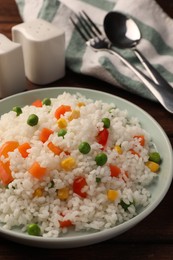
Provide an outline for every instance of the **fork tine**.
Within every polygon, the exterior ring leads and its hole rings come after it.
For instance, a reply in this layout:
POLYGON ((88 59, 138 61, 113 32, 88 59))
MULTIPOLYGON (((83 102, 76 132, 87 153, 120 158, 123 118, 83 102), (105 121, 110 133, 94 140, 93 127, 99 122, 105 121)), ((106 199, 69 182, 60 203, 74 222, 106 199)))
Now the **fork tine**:
POLYGON ((87 41, 88 39, 81 29, 78 25, 77 22, 76 23, 72 17, 70 17, 70 19, 76 29, 84 40, 87 41))
POLYGON ((98 27, 96 25, 86 13, 87 12, 81 11, 83 12, 80 12, 79 16, 81 20, 81 24, 83 24, 83 26, 84 26, 87 33, 90 38, 95 37, 99 37, 100 35, 101 34, 102 34, 98 27))
POLYGON ((98 27, 93 21, 92 19, 91 21, 91 19, 84 10, 83 12, 82 10, 82 12, 88 20, 89 22, 90 20, 90 22, 97 32, 101 35, 102 33, 100 29, 98 27))
POLYGON ((84 30, 89 39, 95 36, 96 36, 96 35, 91 26, 81 12, 80 14, 79 12, 79 15, 76 15, 77 18, 82 27, 80 28, 83 28, 83 32, 84 30))
POLYGON ((70 18, 73 24, 79 33, 85 41, 87 41, 91 38, 93 37, 92 31, 90 29, 88 25, 86 25, 86 21, 85 20, 81 15, 82 14, 76 15, 75 13, 76 20, 77 18, 76 22, 71 16, 70 18))
POLYGON ((71 21, 81 36, 85 41, 87 41, 92 38, 95 37, 99 37, 103 34, 102 33, 98 27, 96 25, 86 13, 86 12, 83 11, 78 14, 80 15, 75 14, 76 19, 77 18, 76 22, 71 16, 70 19, 71 21))

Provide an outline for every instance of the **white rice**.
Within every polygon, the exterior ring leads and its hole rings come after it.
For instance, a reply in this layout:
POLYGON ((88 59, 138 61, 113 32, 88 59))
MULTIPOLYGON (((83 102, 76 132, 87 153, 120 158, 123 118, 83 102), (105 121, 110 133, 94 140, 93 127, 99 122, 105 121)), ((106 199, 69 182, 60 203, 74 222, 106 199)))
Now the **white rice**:
POLYGON ((14 179, 8 186, 8 188, 1 184, 0 189, 0 221, 5 229, 11 229, 18 225, 24 233, 26 232, 27 224, 36 223, 41 227, 41 235, 47 237, 57 237, 68 231, 68 228, 60 228, 60 221, 69 220, 73 223, 73 227, 76 231, 83 230, 93 230, 98 231, 112 227, 128 220, 135 216, 140 208, 145 207, 150 203, 151 195, 147 186, 159 175, 150 171, 145 164, 147 162, 150 149, 151 142, 149 134, 143 129, 136 118, 129 118, 127 111, 122 111, 115 107, 117 104, 107 104, 100 101, 95 101, 87 99, 79 94, 73 95, 65 92, 56 98, 51 98, 51 105, 42 107, 26 106, 22 108, 22 113, 18 116, 12 111, 1 116, 0 123, 0 147, 7 141, 12 140, 18 141, 20 145, 25 142, 29 142, 31 146, 28 157, 23 158, 17 149, 8 154, 8 158, 0 157, 3 162, 9 160, 11 172, 14 179), (71 112, 67 112, 62 117, 67 120, 67 133, 64 138, 57 135, 59 128, 56 119, 54 115, 55 111, 61 104, 70 105, 72 109, 76 109, 80 110, 80 117, 68 122, 68 118, 71 112), (69 157, 63 152, 58 156, 48 149, 47 145, 50 141, 64 150, 69 152, 76 162, 76 167, 67 172, 61 168, 60 163, 64 158, 69 157), (99 131, 103 130, 102 118, 110 118, 109 138, 104 151, 97 141, 96 137, 99 131), (83 198, 73 192, 72 186, 75 176, 81 176, 85 177, 87 185, 82 190, 86 192, 87 197, 83 198), (36 160, 43 167, 47 168, 46 174, 41 180, 34 177, 27 171, 36 160), (44 144, 39 139, 40 130, 44 127, 52 129, 54 132, 44 144), (102 166, 96 166, 95 157, 100 152, 106 153, 108 158, 106 164, 102 166), (91 146, 91 151, 87 154, 81 154, 77 146, 84 141, 88 142, 91 146), (110 177, 109 164, 115 164, 121 168, 121 174, 117 177, 110 177), (65 187, 69 187, 69 197, 65 200, 58 199, 57 191, 65 187), (32 127, 27 124, 27 119, 30 114, 35 114, 39 117, 39 121, 37 125, 32 127), (118 191, 118 196, 114 201, 110 201, 106 195, 109 189, 118 191), (134 135, 145 135, 145 147, 140 146, 138 139, 133 138, 134 135), (33 195, 36 188, 43 188, 43 195, 39 197, 33 195), (123 151, 121 155, 114 148, 116 145, 120 145, 123 151), (140 157, 129 152, 130 148, 134 148, 140 155, 140 157), (119 204, 122 201, 130 206, 126 210, 119 204), (85 102, 85 106, 78 107, 77 102, 85 102), (100 178, 101 182, 97 183, 95 178, 100 178), (50 188, 50 184, 53 179, 54 186, 50 188))

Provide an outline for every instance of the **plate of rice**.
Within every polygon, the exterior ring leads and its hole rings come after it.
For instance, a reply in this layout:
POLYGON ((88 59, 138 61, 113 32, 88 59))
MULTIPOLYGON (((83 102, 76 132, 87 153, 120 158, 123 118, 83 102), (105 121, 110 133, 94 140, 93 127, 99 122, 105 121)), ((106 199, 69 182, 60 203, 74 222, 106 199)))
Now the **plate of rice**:
POLYGON ((0 109, 1 113, 0 122, 0 235, 17 242, 33 246, 52 248, 70 248, 91 245, 115 237, 131 228, 148 216, 159 204, 165 196, 171 184, 173 171, 172 154, 172 148, 168 138, 161 126, 147 113, 135 105, 121 98, 102 92, 93 90, 69 87, 54 87, 30 91, 11 96, 0 101, 0 109))

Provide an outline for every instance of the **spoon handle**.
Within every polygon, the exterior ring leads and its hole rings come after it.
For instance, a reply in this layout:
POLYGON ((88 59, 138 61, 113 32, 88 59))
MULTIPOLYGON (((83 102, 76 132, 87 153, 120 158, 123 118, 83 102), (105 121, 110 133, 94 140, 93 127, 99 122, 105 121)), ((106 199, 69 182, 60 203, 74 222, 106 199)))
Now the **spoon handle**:
POLYGON ((159 84, 159 83, 156 77, 156 72, 158 75, 158 73, 155 69, 149 62, 142 54, 139 50, 135 49, 133 49, 134 52, 136 56, 146 70, 153 81, 157 84, 159 84))
POLYGON ((139 50, 135 49, 134 50, 134 51, 137 57, 148 72, 151 77, 156 84, 163 85, 165 86, 166 85, 170 87, 171 87, 168 83, 161 75, 151 64, 143 55, 139 50))
MULTIPOLYGON (((136 75, 144 84, 153 94, 157 99, 163 106, 165 109, 171 113, 173 113, 173 88, 167 83, 165 79, 163 79, 159 73, 155 73, 156 70, 153 68, 151 64, 150 65, 149 67, 152 72, 154 72, 155 77, 159 84, 157 84, 151 79, 147 76, 141 71, 130 63, 121 55, 117 52, 113 50, 109 49, 101 49, 108 52, 113 55, 114 55, 120 59, 125 65, 133 71, 136 75)), ((147 62, 147 66, 148 64, 150 62, 147 62)), ((145 61, 146 63, 146 58, 145 61)))

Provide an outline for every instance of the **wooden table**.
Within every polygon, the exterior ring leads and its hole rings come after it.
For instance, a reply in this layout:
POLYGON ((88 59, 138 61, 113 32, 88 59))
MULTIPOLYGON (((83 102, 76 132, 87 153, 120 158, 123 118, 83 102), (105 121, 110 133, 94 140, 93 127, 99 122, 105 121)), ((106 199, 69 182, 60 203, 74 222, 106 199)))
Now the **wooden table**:
MULTIPOLYGON (((106 259, 104 260, 113 259, 135 259, 139 260, 146 259, 155 259, 159 260, 166 259, 173 259, 173 187, 171 186, 165 198, 154 212, 134 228, 123 234, 110 240, 97 244, 91 246, 72 249, 47 249, 33 248, 15 243, 7 240, 0 237, 0 259, 6 260, 11 259, 45 259, 69 259, 73 260, 80 259, 106 259)), ((157 120, 159 124, 163 127, 173 146, 173 115, 169 114, 161 105, 139 97, 108 84, 93 78, 73 73, 67 69, 65 77, 50 86, 72 86, 97 89, 111 93, 126 99, 141 107, 157 120)), ((4 34, 11 39, 11 27, 23 21, 20 17, 14 0, 0 0, 0 33, 4 34)), ((173 17, 173 2, 170 0, 156 0, 170 16, 173 17)), ((34 89, 39 87, 28 82, 28 89, 34 89)))

